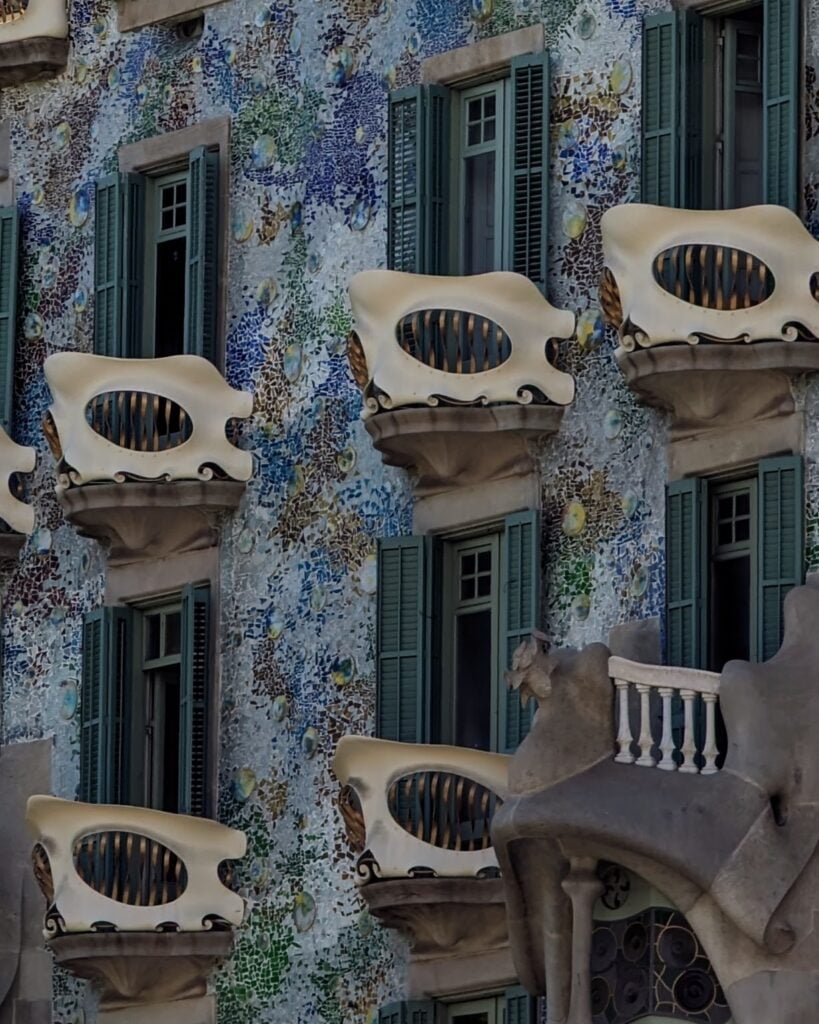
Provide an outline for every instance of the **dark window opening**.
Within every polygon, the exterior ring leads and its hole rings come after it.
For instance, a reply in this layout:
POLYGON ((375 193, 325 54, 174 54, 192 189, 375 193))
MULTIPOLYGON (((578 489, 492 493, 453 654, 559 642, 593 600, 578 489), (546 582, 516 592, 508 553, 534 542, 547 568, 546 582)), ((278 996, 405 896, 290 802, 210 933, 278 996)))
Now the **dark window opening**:
POLYGON ((459 615, 456 626, 456 648, 455 659, 456 667, 454 713, 454 743, 459 746, 487 750, 491 750, 492 682, 492 613, 490 608, 482 611, 459 615))

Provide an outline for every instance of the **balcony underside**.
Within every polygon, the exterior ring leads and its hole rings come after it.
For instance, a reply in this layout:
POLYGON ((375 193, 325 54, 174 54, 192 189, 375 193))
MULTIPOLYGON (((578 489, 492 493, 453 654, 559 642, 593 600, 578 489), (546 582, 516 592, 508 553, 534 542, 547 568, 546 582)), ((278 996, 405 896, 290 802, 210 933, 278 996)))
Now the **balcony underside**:
POLYGON ((70 46, 69 40, 50 37, 36 37, 5 42, 0 42, 0 87, 7 87, 51 77, 63 71, 67 65, 70 46))
POLYGON ((223 515, 237 507, 246 488, 245 483, 229 480, 204 481, 136 482, 85 485, 60 492, 58 497, 66 517, 81 535, 98 540, 107 550, 110 564, 119 564, 165 557, 172 554, 211 547, 218 542, 218 526, 223 515))

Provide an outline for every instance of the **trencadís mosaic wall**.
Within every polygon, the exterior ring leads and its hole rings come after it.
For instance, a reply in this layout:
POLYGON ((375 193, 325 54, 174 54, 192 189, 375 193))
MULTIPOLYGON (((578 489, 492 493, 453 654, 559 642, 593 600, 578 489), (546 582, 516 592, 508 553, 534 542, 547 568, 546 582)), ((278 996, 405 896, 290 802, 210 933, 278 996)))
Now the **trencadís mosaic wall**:
MULTIPOLYGON (((240 442, 255 453, 256 473, 240 510, 225 532, 222 553, 222 630, 221 817, 250 834, 250 853, 240 876, 250 911, 233 960, 216 978, 223 1024, 284 1021, 365 1024, 382 1001, 399 994, 406 949, 361 909, 335 803, 337 785, 328 768, 335 742, 345 732, 370 730, 374 711, 373 625, 376 536, 410 529, 408 485, 400 472, 383 469, 359 421, 360 397, 347 369, 343 343, 351 324, 344 286, 355 270, 382 265, 385 253, 386 100, 388 88, 417 81, 422 57, 541 20, 553 58, 551 254, 550 299, 579 313, 578 334, 563 356, 578 382, 578 399, 543 455, 547 600, 545 627, 555 641, 579 644, 603 639, 617 622, 659 615, 662 602, 663 423, 659 415, 636 406, 615 366, 596 297, 601 258, 599 219, 605 207, 637 197, 640 17, 658 4, 642 0, 228 0, 207 10, 202 38, 186 41, 168 27, 118 35, 113 0, 71 0, 72 52, 68 73, 53 82, 2 91, 2 116, 11 119, 12 170, 23 215, 22 331, 18 351, 16 439, 36 445, 41 455, 34 486, 39 526, 7 584, 4 627, 3 742, 54 735, 55 776, 61 794, 73 797, 78 777, 77 689, 81 615, 102 600, 104 565, 98 548, 66 526, 53 495, 53 465, 39 428, 49 401, 41 367, 48 353, 92 346, 93 182, 116 166, 117 146, 228 113, 233 121, 227 374, 230 384, 256 392, 256 411, 240 442)), ((812 51, 807 69, 806 166, 818 167, 819 107, 812 51)), ((810 450, 810 565, 819 567, 819 442, 814 432, 810 450)), ((84 1019, 82 990, 62 974, 55 985, 55 1022, 73 1024, 84 1019)), ((804 186, 810 225, 819 229, 815 179, 804 186)), ((819 384, 802 395, 810 410, 819 403, 819 384)))

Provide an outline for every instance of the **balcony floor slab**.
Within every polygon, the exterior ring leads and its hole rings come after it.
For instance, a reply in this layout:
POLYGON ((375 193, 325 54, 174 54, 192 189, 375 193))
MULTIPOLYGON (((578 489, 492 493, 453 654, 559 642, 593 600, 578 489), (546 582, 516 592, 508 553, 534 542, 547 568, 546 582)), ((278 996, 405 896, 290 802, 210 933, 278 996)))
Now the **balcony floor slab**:
POLYGON ((58 74, 65 69, 67 65, 70 45, 69 40, 50 37, 35 37, 0 43, 0 87, 14 86, 25 82, 36 81, 58 74))

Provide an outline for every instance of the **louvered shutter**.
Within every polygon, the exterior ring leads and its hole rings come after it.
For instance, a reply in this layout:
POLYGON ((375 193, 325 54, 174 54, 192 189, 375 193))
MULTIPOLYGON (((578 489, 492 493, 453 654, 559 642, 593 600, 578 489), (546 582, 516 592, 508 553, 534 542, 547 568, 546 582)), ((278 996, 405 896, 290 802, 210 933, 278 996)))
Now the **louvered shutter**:
POLYGON ((679 103, 680 114, 679 197, 677 205, 687 209, 701 209, 703 205, 703 157, 702 134, 703 115, 704 37, 702 16, 691 10, 680 10, 678 14, 681 57, 679 103))
POLYGON ((529 732, 537 704, 532 698, 525 707, 521 705, 519 693, 507 688, 504 681, 504 672, 511 667, 513 653, 539 624, 540 604, 540 515, 535 509, 507 516, 502 542, 499 663, 497 669, 499 692, 499 745, 504 752, 512 753, 529 732))
POLYGON ((522 987, 518 986, 505 990, 505 1024, 536 1024, 537 1018, 537 998, 532 996, 522 987))
POLYGON ((210 684, 210 591, 208 586, 188 586, 183 590, 182 611, 182 654, 179 745, 180 782, 179 787, 179 813, 205 817, 209 811, 208 788, 208 747, 210 684))
POLYGON ((679 94, 680 40, 679 24, 675 11, 645 16, 643 23, 642 92, 642 202, 676 207, 679 203, 679 94))
POLYGON ((513 58, 511 63, 512 117, 510 146, 511 192, 508 198, 509 250, 508 269, 528 277, 545 293, 547 273, 547 236, 549 153, 549 55, 545 52, 513 58))
POLYGON ((2 376, 2 388, 0 392, 0 425, 10 434, 12 426, 13 408, 18 276, 19 216, 17 207, 0 208, 0 372, 2 376))
POLYGON ((669 483, 666 495, 666 618, 667 664, 674 666, 696 668, 702 667, 703 658, 706 593, 704 561, 707 556, 707 506, 705 481, 697 479, 687 479, 669 483))
POLYGON ((449 91, 439 86, 414 86, 394 91, 390 96, 388 146, 388 265, 390 269, 418 273, 442 274, 446 271, 448 260, 448 198, 450 115, 449 91))
POLYGON ((799 0, 764 0, 763 55, 764 137, 763 170, 765 203, 782 205, 796 211, 798 206, 799 76, 800 72, 799 55, 800 9, 799 0))
POLYGON ((804 568, 804 527, 803 466, 801 456, 788 456, 761 460, 758 469, 759 539, 757 579, 758 636, 757 641, 758 660, 768 660, 779 650, 783 636, 783 603, 788 592, 803 582, 804 568))
POLYGON ((104 607, 86 615, 83 627, 80 763, 80 799, 92 803, 123 803, 129 800, 128 714, 131 695, 130 649, 131 611, 124 607, 104 607))
POLYGON ((97 354, 112 356, 133 356, 139 354, 141 345, 142 303, 142 269, 144 206, 144 183, 138 175, 116 173, 103 178, 97 183, 95 210, 95 298, 94 347, 97 354))
POLYGON ((217 313, 219 286, 219 153, 200 147, 192 152, 189 158, 187 244, 188 267, 185 316, 185 353, 203 356, 212 362, 217 363, 217 313))
POLYGON ((435 1024, 435 1001, 406 1001, 390 1004, 381 1008, 378 1015, 378 1024, 435 1024))
POLYGON ((425 587, 425 537, 407 536, 380 539, 378 549, 377 645, 377 734, 380 738, 406 742, 421 742, 424 738, 424 680, 426 660, 424 603, 425 587))

